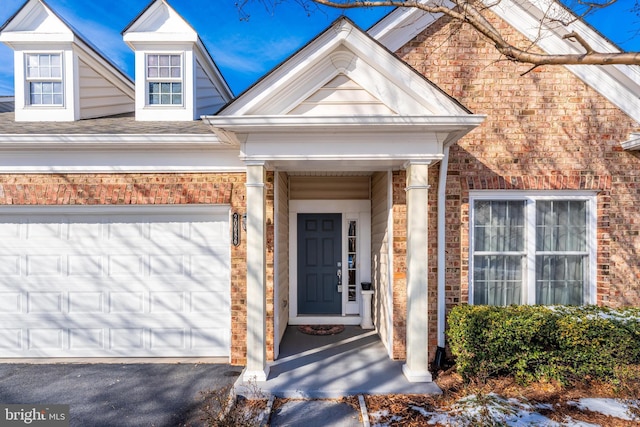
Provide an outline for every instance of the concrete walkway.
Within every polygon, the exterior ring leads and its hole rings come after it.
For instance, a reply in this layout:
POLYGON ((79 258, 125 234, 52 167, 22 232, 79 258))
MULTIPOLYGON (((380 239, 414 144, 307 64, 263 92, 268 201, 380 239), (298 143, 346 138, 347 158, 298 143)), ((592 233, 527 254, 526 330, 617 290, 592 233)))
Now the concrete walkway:
POLYGON ((236 393, 246 395, 257 390, 267 395, 290 398, 333 398, 361 394, 437 394, 442 392, 435 383, 410 383, 402 373, 402 362, 391 360, 375 331, 362 330, 359 326, 347 326, 344 332, 331 336, 316 336, 303 334, 294 326, 288 326, 280 347, 280 357, 270 365, 270 373, 267 381, 250 384, 243 383, 241 377, 236 384, 236 393))
POLYGON ((329 425, 333 427, 356 427, 364 425, 361 421, 359 412, 348 404, 329 400, 290 400, 270 414, 269 427, 292 427, 296 426, 311 427, 325 427, 329 425))

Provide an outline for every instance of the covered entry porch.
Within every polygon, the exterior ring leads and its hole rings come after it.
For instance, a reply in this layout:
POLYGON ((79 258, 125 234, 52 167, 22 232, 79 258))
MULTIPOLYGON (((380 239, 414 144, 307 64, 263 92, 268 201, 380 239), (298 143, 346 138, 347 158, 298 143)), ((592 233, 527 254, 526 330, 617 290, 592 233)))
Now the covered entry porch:
POLYGON ((346 19, 341 19, 218 113, 204 118, 222 142, 237 146, 246 167, 247 322, 245 380, 268 381, 272 367, 276 370, 281 343, 288 325, 304 323, 337 323, 359 325, 363 311, 359 285, 362 281, 374 281, 374 329, 380 337, 387 359, 403 360, 402 371, 409 382, 430 382, 429 361, 429 317, 428 266, 436 263, 428 258, 428 202, 430 169, 445 158, 448 148, 485 119, 472 113, 421 76, 346 19), (350 186, 358 175, 366 177, 368 184, 366 197, 336 197, 340 190, 350 186), (306 174, 318 186, 314 195, 311 188, 295 196, 293 184, 306 174), (325 270, 314 270, 317 259, 330 259, 325 270), (315 304, 327 296, 324 290, 331 289, 333 303, 315 304), (315 230, 335 230, 335 235, 313 234, 315 230), (340 180, 337 187, 328 187, 329 177, 340 180), (349 247, 351 236, 356 239, 358 247, 349 247), (402 241, 392 241, 396 229, 402 241), (355 220, 355 236, 348 235, 355 220), (314 246, 313 241, 334 242, 314 246), (349 262, 355 254, 355 267, 349 262))

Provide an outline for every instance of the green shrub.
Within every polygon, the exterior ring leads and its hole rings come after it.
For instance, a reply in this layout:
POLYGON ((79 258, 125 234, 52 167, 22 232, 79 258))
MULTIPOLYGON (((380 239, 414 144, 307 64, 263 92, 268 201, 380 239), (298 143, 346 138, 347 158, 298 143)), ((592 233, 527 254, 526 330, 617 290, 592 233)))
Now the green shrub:
POLYGON ((621 366, 640 363, 640 309, 613 310, 596 306, 578 307, 513 306, 506 307, 461 305, 454 308, 449 317, 448 337, 452 353, 456 358, 457 371, 466 379, 476 378, 481 380, 492 376, 511 375, 521 382, 544 379, 554 379, 565 382, 587 379, 613 379, 621 366))

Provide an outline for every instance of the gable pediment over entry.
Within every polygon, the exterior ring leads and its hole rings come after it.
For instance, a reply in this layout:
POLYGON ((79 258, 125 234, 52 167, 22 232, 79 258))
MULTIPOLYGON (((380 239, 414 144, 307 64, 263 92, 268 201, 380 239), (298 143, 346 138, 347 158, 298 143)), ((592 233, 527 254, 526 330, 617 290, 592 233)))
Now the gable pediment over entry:
POLYGON ((463 106, 394 55, 347 19, 342 18, 215 115, 204 118, 222 140, 241 146, 241 156, 246 161, 264 161, 274 164, 295 160, 301 168, 306 159, 315 162, 334 161, 334 167, 341 167, 340 161, 356 159, 361 162, 378 162, 385 167, 399 167, 407 160, 437 161, 441 158, 444 145, 451 144, 480 124, 485 116, 473 115, 463 106), (391 141, 402 143, 389 145, 391 141))
POLYGON ((394 115, 398 113, 390 108, 390 107, 350 78, 343 74, 339 74, 317 90, 286 114, 293 115, 309 115, 326 116, 340 114, 363 115, 394 115))

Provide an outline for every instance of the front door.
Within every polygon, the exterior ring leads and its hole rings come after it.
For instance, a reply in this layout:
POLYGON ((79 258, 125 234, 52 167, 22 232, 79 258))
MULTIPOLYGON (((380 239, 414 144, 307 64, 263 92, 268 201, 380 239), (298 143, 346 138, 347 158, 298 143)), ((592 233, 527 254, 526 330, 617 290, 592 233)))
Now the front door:
POLYGON ((342 214, 298 214, 298 258, 298 314, 305 315, 342 315, 341 275, 342 267, 341 240, 342 214))

